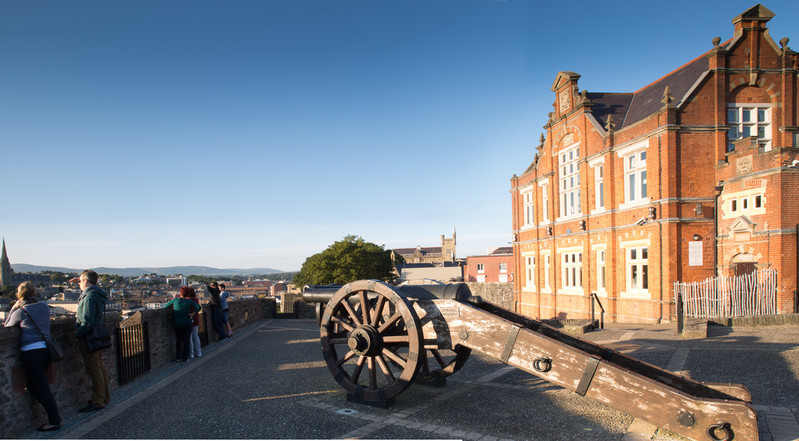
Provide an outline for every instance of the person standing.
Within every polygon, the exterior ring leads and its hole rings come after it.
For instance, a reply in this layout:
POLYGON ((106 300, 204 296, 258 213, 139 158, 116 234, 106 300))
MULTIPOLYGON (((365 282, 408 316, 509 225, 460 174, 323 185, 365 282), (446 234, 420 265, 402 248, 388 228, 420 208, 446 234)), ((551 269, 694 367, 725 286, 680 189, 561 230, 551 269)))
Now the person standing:
POLYGON ((37 401, 45 408, 49 422, 38 427, 37 431, 55 431, 61 429, 61 420, 56 402, 49 386, 46 376, 46 372, 52 361, 46 342, 50 340, 50 317, 49 306, 44 302, 38 301, 34 285, 28 281, 20 284, 17 289, 17 300, 12 307, 3 326, 10 327, 19 326, 21 330, 20 340, 21 360, 27 377, 26 388, 37 401))
POLYGON ((226 290, 226 284, 218 284, 221 290, 220 297, 220 305, 222 313, 222 319, 225 329, 227 337, 231 337, 233 334, 229 320, 229 309, 228 300, 230 297, 229 293, 226 290))
POLYGON ((200 305, 189 298, 194 289, 184 285, 180 290, 180 296, 174 298, 163 307, 166 308, 173 307, 174 312, 173 316, 176 339, 176 361, 183 362, 187 362, 189 358, 193 320, 193 316, 200 311, 200 305))
MULTIPOLYGON (((189 356, 190 359, 202 357, 202 350, 201 341, 199 335, 199 321, 200 311, 193 315, 193 316, 189 356)), ((200 305, 197 299, 195 290, 191 289, 190 295, 189 299, 196 303, 199 308, 200 305)))
POLYGON ((98 286, 98 274, 90 269, 82 272, 78 280, 82 293, 79 299, 76 317, 76 330, 75 335, 78 340, 79 350, 84 362, 87 373, 91 380, 92 385, 91 400, 87 405, 79 409, 79 412, 90 412, 102 409, 110 402, 110 394, 108 373, 102 357, 102 351, 89 352, 84 338, 95 325, 102 324, 104 319, 105 305, 109 298, 108 292, 98 286))
POLYGON ((210 304, 212 316, 212 327, 218 335, 218 341, 224 341, 228 338, 226 333, 222 317, 220 293, 220 289, 216 282, 212 282, 205 286, 211 295, 211 299, 208 304, 210 304))

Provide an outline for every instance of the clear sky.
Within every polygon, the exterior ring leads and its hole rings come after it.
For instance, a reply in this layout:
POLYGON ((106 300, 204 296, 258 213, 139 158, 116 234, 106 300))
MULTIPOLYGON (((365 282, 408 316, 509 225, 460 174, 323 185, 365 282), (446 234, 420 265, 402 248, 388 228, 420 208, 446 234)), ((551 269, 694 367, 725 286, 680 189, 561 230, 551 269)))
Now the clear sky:
MULTIPOLYGON (((510 178, 529 166, 555 98, 550 88, 559 70, 580 73, 580 88, 593 92, 631 92, 641 88, 712 48, 713 37, 732 38, 732 18, 757 3, 751 0, 595 1, 551 2, 502 0, 134 0, 126 1, 0 0, 0 159, 3 186, 0 201, 0 236, 5 237, 11 262, 75 268, 145 266, 204 265, 225 268, 269 267, 285 271, 298 270, 306 258, 351 233, 388 248, 440 245, 440 237, 457 229, 457 257, 485 254, 489 247, 507 246, 511 238, 510 178)), ((777 14, 768 24, 773 40, 789 37, 799 49, 799 1, 771 0, 762 4, 777 14)))

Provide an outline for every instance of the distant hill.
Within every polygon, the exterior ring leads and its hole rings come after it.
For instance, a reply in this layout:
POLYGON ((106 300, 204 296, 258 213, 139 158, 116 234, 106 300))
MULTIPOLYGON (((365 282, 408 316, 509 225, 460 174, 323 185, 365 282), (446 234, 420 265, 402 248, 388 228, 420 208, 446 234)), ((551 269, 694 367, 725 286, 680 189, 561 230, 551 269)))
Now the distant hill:
MULTIPOLYGON (((177 266, 173 267, 148 267, 126 268, 110 268, 104 267, 90 268, 101 274, 105 274, 118 275, 126 277, 136 277, 146 274, 155 274, 163 276, 175 275, 224 276, 242 276, 262 274, 269 274, 286 272, 270 268, 232 269, 224 269, 202 266, 177 266)), ((12 264, 13 271, 20 273, 37 273, 43 271, 54 271, 68 273, 81 273, 85 268, 79 269, 59 267, 51 267, 26 264, 12 264)))

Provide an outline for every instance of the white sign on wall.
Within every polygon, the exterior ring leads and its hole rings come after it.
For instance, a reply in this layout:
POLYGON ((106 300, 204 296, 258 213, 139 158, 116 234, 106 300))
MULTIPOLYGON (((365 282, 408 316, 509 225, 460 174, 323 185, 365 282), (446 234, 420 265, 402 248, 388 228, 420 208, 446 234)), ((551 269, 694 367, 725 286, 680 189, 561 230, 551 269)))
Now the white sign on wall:
POLYGON ((703 243, 700 241, 693 241, 689 243, 689 266, 703 266, 703 243))

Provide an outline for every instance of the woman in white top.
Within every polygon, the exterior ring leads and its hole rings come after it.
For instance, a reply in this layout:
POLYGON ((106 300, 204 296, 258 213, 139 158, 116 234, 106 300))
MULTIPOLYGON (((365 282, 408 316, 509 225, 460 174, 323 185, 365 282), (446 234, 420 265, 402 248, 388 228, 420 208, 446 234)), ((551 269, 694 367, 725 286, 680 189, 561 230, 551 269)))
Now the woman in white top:
POLYGON ((46 376, 46 372, 52 362, 50 354, 45 343, 45 339, 50 339, 50 319, 49 306, 44 302, 38 301, 33 283, 25 281, 19 285, 17 291, 17 301, 13 306, 4 324, 5 327, 19 326, 22 330, 20 340, 21 360, 27 376, 26 388, 45 409, 48 416, 48 424, 44 424, 38 427, 38 431, 54 431, 60 429, 61 420, 56 402, 51 392, 46 376))

